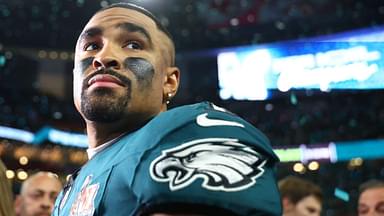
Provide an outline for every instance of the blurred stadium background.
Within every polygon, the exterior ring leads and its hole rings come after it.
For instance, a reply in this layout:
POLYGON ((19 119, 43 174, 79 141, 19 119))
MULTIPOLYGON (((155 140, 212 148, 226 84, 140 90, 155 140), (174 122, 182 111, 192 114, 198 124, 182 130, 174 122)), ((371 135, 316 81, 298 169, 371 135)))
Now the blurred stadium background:
MULTIPOLYGON (((384 2, 379 0, 137 0, 132 2, 144 6, 156 13, 173 34, 177 50, 177 63, 182 71, 181 90, 172 102, 171 106, 209 100, 238 114, 266 133, 282 160, 277 172, 279 178, 288 175, 298 175, 312 180, 323 187, 326 199, 323 215, 336 216, 354 215, 357 187, 360 183, 371 178, 384 179, 383 153, 384 125, 384 83, 377 79, 378 86, 355 89, 339 89, 299 88, 286 91, 271 89, 264 100, 249 100, 245 97, 223 97, 219 75, 217 54, 224 50, 228 52, 232 47, 260 46, 265 48, 270 44, 283 44, 288 41, 313 41, 317 38, 323 38, 348 32, 348 36, 354 36, 354 32, 380 32, 384 23, 384 2)), ((108 0, 0 0, 0 156, 10 170, 6 173, 13 181, 17 192, 20 183, 31 173, 37 170, 47 170, 55 172, 63 179, 86 162, 84 135, 84 125, 72 102, 72 73, 74 44, 83 26, 96 9, 118 1, 108 0)), ((382 63, 378 63, 378 74, 383 72, 382 63)), ((370 43, 378 42, 382 39, 371 39, 370 43)), ((301 42, 292 45, 300 46, 301 42)))

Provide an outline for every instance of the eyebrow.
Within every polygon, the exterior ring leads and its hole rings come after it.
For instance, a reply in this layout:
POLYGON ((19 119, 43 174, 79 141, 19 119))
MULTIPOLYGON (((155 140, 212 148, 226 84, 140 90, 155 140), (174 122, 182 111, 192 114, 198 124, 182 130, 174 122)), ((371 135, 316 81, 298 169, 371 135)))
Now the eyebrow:
POLYGON ((31 192, 45 193, 58 193, 58 191, 52 190, 38 189, 36 189, 31 192))
POLYGON ((116 24, 116 28, 120 28, 124 30, 124 31, 131 32, 139 32, 141 34, 152 44, 152 40, 150 35, 148 31, 144 28, 135 24, 126 22, 124 22, 116 24))
MULTIPOLYGON (((141 34, 152 44, 152 39, 148 31, 144 28, 135 24, 126 22, 122 22, 115 25, 116 28, 120 28, 127 32, 138 32, 141 34)), ((91 38, 102 35, 104 30, 103 28, 97 27, 94 27, 87 29, 81 33, 79 37, 79 41, 85 40, 86 39, 91 38)))
POLYGON ((79 41, 81 41, 85 39, 94 37, 102 35, 103 31, 103 29, 98 27, 93 27, 91 28, 85 30, 85 31, 81 33, 79 37, 79 41))

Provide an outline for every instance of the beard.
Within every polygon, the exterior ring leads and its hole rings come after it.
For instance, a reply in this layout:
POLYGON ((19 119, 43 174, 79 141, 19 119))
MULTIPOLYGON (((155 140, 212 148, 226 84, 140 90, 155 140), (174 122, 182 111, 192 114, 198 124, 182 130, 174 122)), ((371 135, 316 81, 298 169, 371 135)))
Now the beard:
POLYGON ((81 112, 85 118, 91 121, 103 123, 111 123, 121 118, 124 113, 127 106, 130 102, 131 98, 131 80, 115 71, 110 69, 105 69, 97 71, 90 76, 83 80, 83 86, 81 94, 81 102, 80 106, 81 112), (126 90, 124 94, 119 94, 115 91, 111 89, 105 88, 99 88, 89 92, 87 90, 88 83, 91 78, 98 74, 108 74, 117 77, 121 82, 125 84, 126 90))
POLYGON ((97 122, 104 123, 110 123, 116 121, 122 117, 127 106, 131 99, 130 94, 128 94, 129 90, 128 89, 127 94, 122 95, 118 95, 110 89, 106 89, 96 89, 90 93, 83 91, 81 95, 81 110, 86 119, 97 122))

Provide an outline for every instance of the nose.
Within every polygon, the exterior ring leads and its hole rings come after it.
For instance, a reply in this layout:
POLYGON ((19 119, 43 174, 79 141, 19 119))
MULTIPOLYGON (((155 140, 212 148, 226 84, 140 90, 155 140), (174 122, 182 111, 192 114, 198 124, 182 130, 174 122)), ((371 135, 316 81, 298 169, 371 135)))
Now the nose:
POLYGON ((52 200, 51 200, 49 196, 44 196, 42 199, 41 203, 40 205, 42 209, 49 210, 51 211, 53 208, 54 204, 52 200))
POLYGON ((92 63, 93 68, 96 70, 100 68, 101 67, 105 68, 120 69, 121 65, 118 59, 115 54, 117 51, 118 50, 114 50, 113 47, 105 45, 103 48, 94 59, 92 63))

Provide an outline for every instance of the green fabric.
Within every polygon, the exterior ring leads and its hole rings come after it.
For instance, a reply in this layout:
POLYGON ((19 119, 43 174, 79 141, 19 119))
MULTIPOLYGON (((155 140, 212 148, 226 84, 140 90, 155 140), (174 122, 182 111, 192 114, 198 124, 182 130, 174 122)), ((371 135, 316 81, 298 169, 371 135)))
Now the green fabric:
POLYGON ((248 216, 257 215, 281 215, 280 199, 274 174, 274 167, 278 160, 271 147, 268 140, 261 132, 245 121, 233 114, 219 110, 207 102, 179 107, 160 114, 140 129, 124 136, 95 156, 83 166, 74 181, 66 200, 62 191, 57 200, 53 215, 114 215, 134 216, 139 207, 170 202, 181 202, 211 205, 229 209, 240 215, 248 216), (172 172, 179 172, 180 179, 172 177, 172 172), (197 123, 197 116, 203 119, 204 123, 197 123), (242 179, 242 173, 250 173, 242 179), (250 162, 256 158, 257 162, 250 162), (236 170, 238 166, 241 171, 236 170))

